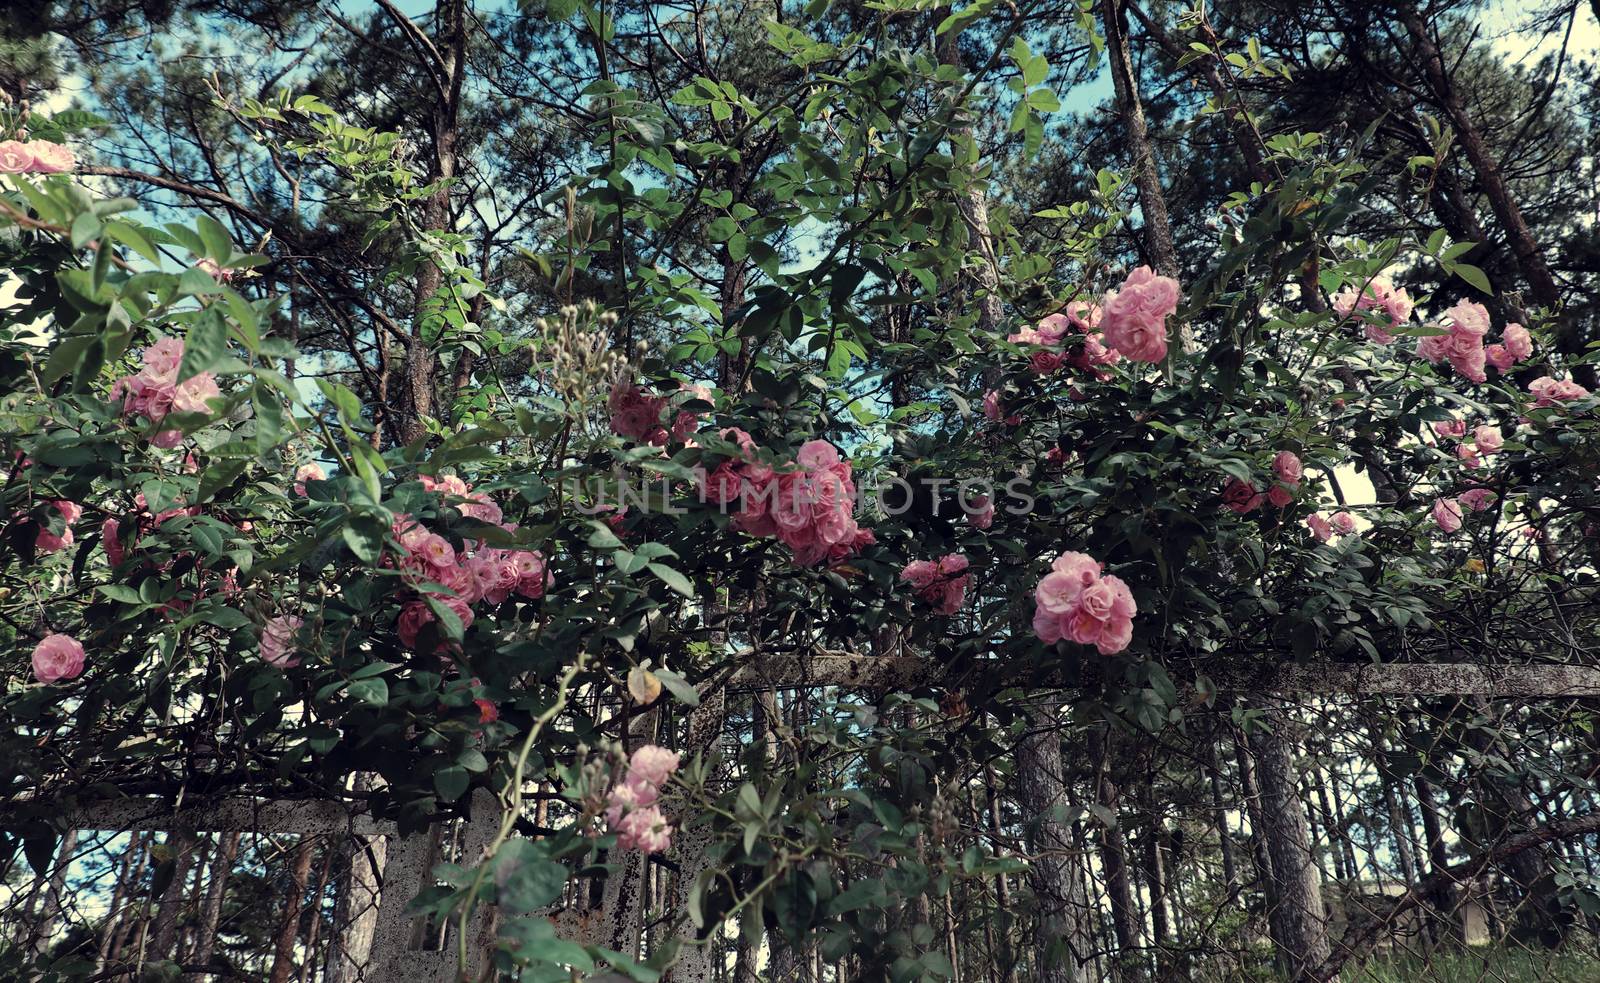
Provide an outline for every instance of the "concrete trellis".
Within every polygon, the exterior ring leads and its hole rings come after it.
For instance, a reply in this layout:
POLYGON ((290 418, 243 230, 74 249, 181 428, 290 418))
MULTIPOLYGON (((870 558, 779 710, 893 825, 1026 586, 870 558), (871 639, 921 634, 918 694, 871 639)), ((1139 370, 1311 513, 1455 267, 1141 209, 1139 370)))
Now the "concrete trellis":
MULTIPOLYGON (((423 925, 404 909, 420 889, 431 883, 430 871, 438 859, 441 828, 400 837, 395 825, 333 800, 259 800, 235 797, 187 802, 176 808, 166 799, 140 798, 103 802, 63 811, 55 823, 62 829, 140 831, 247 832, 353 836, 368 842, 364 889, 378 894, 377 915, 369 930, 352 931, 336 942, 344 978, 387 983, 447 983, 458 978, 456 928, 448 925, 441 950, 423 948, 423 925)), ((1268 695, 1371 696, 1399 695, 1504 698, 1600 698, 1600 669, 1561 665, 1488 667, 1463 664, 1367 665, 1305 664, 1280 666, 1249 677, 1233 677, 1224 682, 1233 692, 1268 695)), ((726 679, 727 690, 833 687, 873 690, 925 685, 938 679, 943 668, 917 658, 880 658, 842 654, 825 654, 809 657, 756 657, 726 679)), ((474 864, 493 837, 500 819, 498 798, 485 789, 475 793, 460 842, 463 861, 474 864)), ((476 913, 469 929, 467 970, 474 979, 484 974, 493 942, 494 914, 487 906, 476 913)), ((0 810, 0 828, 10 818, 0 810)))
MULTIPOLYGON (((432 883, 430 872, 437 860, 440 828, 402 836, 394 825, 332 800, 262 800, 234 797, 190 802, 176 809, 163 798, 134 798, 104 802, 62 811, 57 824, 68 829, 134 831, 246 832, 312 835, 350 835, 362 840, 384 842, 384 850, 374 852, 374 887, 379 887, 376 923, 371 933, 350 933, 358 937, 339 940, 339 960, 353 967, 354 979, 375 983, 447 983, 458 978, 456 927, 450 923, 441 950, 424 950, 421 919, 406 912, 407 904, 422 888, 432 883)), ((491 841, 499 825, 498 799, 482 788, 474 796, 460 842, 462 855, 473 863, 491 841)), ((477 979, 485 968, 492 939, 492 911, 482 907, 470 924, 468 972, 477 979)))

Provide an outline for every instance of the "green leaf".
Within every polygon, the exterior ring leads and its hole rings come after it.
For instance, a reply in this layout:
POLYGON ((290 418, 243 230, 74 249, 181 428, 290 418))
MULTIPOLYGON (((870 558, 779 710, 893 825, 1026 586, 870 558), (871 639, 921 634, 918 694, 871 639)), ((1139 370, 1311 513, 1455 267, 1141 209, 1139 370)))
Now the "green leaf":
POLYGON ((438 620, 445 635, 452 641, 459 642, 463 639, 465 629, 462 621, 455 611, 430 594, 424 597, 425 602, 438 620))
POLYGON ((201 214, 196 219, 197 228, 205 248, 205 255, 221 264, 228 261, 233 252, 231 236, 223 226, 209 215, 201 214))
POLYGON ((686 597, 693 598, 695 595, 693 585, 682 573, 666 565, 654 562, 647 564, 649 570, 676 592, 686 597))
POLYGON ((354 680, 349 684, 348 691, 351 696, 360 701, 376 707, 383 707, 388 704, 389 694, 387 683, 385 679, 376 676, 354 680))
POLYGON ((349 520, 341 529, 341 536, 357 558, 367 563, 375 563, 381 554, 385 530, 383 524, 370 515, 357 513, 352 515, 349 520))
POLYGON ((1460 263, 1450 263, 1447 267, 1452 273, 1464 280, 1482 293, 1488 295, 1493 296, 1493 289, 1484 272, 1479 268, 1470 264, 1460 263))
POLYGON ((498 904, 503 908, 517 914, 531 913, 552 904, 562 893, 568 878, 568 868, 548 858, 548 848, 545 844, 523 839, 507 841, 496 853, 493 862, 498 904))
POLYGON ((442 800, 452 802, 458 800, 465 792, 470 782, 470 778, 466 769, 458 765, 450 765, 435 772, 433 776, 434 787, 442 800))
POLYGON ((76 249, 81 249, 100 235, 102 227, 101 219, 92 213, 86 212, 79 214, 72 223, 69 233, 72 246, 76 249))
POLYGON ((190 329, 184 340, 184 353, 178 376, 179 383, 203 372, 213 370, 229 357, 227 347, 229 331, 227 323, 216 308, 206 308, 190 329))
POLYGON ((697 689, 686 681, 679 673, 663 668, 653 669, 653 674, 672 695, 678 701, 692 707, 699 706, 700 699, 697 689))

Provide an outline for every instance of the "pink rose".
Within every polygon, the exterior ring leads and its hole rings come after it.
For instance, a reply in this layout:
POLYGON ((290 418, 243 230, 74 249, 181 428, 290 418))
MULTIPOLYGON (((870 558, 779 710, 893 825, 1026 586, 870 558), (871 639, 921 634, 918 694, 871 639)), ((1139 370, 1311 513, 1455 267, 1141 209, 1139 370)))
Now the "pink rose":
POLYGON ((971 577, 967 572, 970 561, 962 554, 948 554, 935 563, 928 561, 912 561, 902 570, 901 579, 912 585, 920 599, 933 606, 938 613, 944 616, 954 615, 962 606, 971 577))
POLYGON ((265 662, 280 668, 288 668, 297 665, 295 637, 303 623, 302 617, 291 615, 282 615, 270 619, 263 628, 260 635, 259 646, 260 655, 265 662))
POLYGON ((435 620, 433 613, 425 603, 419 600, 413 600, 403 605, 397 620, 397 633, 402 644, 411 649, 417 649, 418 638, 423 628, 435 620))
POLYGON ((1435 501, 1432 507, 1432 516, 1439 529, 1446 533, 1453 533, 1460 529, 1462 524, 1462 509, 1460 503, 1454 499, 1446 498, 1440 498, 1435 501))
POLYGON ((803 444, 796 455, 796 462, 808 471, 815 471, 840 465, 841 460, 837 450, 831 443, 823 440, 810 440, 803 444))
POLYGON ((203 372, 186 380, 176 388, 173 399, 173 409, 181 413, 210 413, 209 401, 221 399, 221 393, 213 373, 203 372))
POLYGON ((665 442, 666 430, 659 424, 667 403, 665 398, 648 394, 638 387, 630 384, 619 382, 612 388, 608 401, 611 418, 611 430, 621 436, 647 443, 665 442))
POLYGON ((1040 344, 1053 345, 1059 344, 1068 332, 1073 329, 1074 325, 1070 316, 1062 313, 1053 313, 1040 320, 1034 331, 1040 344))
POLYGON ((1459 501, 1474 512, 1481 512, 1489 509, 1498 498, 1497 493, 1487 488, 1475 487, 1460 493, 1459 501))
POLYGON ((1181 289, 1176 280, 1156 274, 1149 266, 1141 266, 1131 272, 1118 290, 1109 291, 1105 298, 1101 327, 1107 345, 1117 350, 1122 356, 1137 361, 1158 362, 1165 358, 1167 347, 1166 318, 1175 312, 1180 298, 1181 289))
POLYGON ((112 567, 119 566, 125 557, 125 549, 119 538, 120 522, 115 518, 107 518, 101 526, 102 545, 106 552, 108 561, 112 567))
POLYGON ((1461 419, 1455 419, 1447 421, 1437 421, 1432 424, 1433 431, 1439 438, 1460 438, 1465 435, 1467 427, 1466 421, 1461 419))
POLYGON ((1531 333, 1522 325, 1515 323, 1509 323, 1502 332, 1502 345, 1513 361, 1521 361, 1527 359, 1531 356, 1533 348, 1531 333))
POLYGON ((142 352, 142 363, 148 376, 153 379, 175 384, 184 353, 185 347, 183 340, 175 337, 162 337, 142 352))
POLYGON ((305 481, 326 481, 326 473, 317 463, 307 463, 298 467, 294 475, 295 481, 292 489, 296 495, 302 497, 306 497, 305 481))
POLYGON ((1311 513, 1305 521, 1313 536, 1320 542, 1326 542, 1331 539, 1333 532, 1330 522, 1319 513, 1311 513))
POLYGON ((1461 300, 1445 311, 1445 316, 1451 320, 1452 335, 1463 334, 1472 335, 1481 338, 1487 335, 1491 323, 1489 313, 1483 305, 1472 301, 1461 300))
POLYGON ((1479 452, 1486 456, 1498 454, 1503 448, 1504 440, 1501 430, 1497 427, 1488 425, 1480 425, 1474 429, 1474 441, 1479 452))
POLYGON ((973 527, 980 530, 986 530, 991 528, 995 513, 995 507, 989 495, 980 495, 968 502, 966 512, 968 520, 973 527))
POLYGON ((1241 516, 1258 508, 1265 499, 1264 495, 1258 492, 1253 483, 1241 481, 1235 478, 1230 480, 1223 493, 1223 505, 1241 516))
POLYGON ((424 537, 416 546, 415 552, 434 567, 441 568, 453 566, 456 561, 456 555, 454 549, 448 541, 436 534, 431 534, 424 537))
POLYGON ((1380 321, 1367 321, 1364 326, 1366 337, 1375 343, 1390 344, 1396 339, 1389 329, 1405 325, 1412 311, 1413 303, 1404 289, 1395 289, 1390 278, 1380 276, 1372 278, 1358 298, 1354 285, 1347 287, 1332 299, 1334 310, 1347 317, 1354 311, 1376 310, 1380 313, 1380 321))
POLYGON ((84 668, 85 650, 80 642, 68 635, 57 633, 46 636, 33 649, 31 660, 33 672, 40 683, 49 684, 77 678, 84 668))
POLYGON ((1457 446, 1457 457, 1465 468, 1470 470, 1479 468, 1481 461, 1477 449, 1470 445, 1464 443, 1457 446))
POLYGON ((1042 376, 1049 375, 1059 370, 1065 361, 1065 354, 1054 352, 1040 351, 1034 353, 1030 359, 1030 369, 1034 374, 1042 376))
POLYGON ((636 850, 643 853, 659 853, 669 849, 673 827, 668 824, 657 807, 652 806, 629 812, 617 827, 619 849, 636 850))
POLYGON ((1053 644, 1065 638, 1081 644, 1093 644, 1103 654, 1113 654, 1126 648, 1132 637, 1132 619, 1138 610, 1128 586, 1116 576, 1101 574, 1101 564, 1085 554, 1067 552, 1052 565, 1052 572, 1043 578, 1035 591, 1036 607, 1033 622, 1034 633, 1046 644, 1053 644))
POLYGON ((907 563, 901 572, 900 579, 919 591, 927 588, 935 583, 938 577, 938 568, 934 562, 926 560, 918 560, 907 563))
POLYGON ((1330 521, 1333 528, 1339 535, 1349 535, 1355 532, 1356 526, 1355 518, 1348 512, 1341 511, 1334 514, 1330 521))
POLYGON ((48 527, 41 527, 36 539, 35 548, 41 554, 49 554, 74 545, 74 537, 72 526, 82 516, 82 508, 75 503, 58 500, 51 503, 53 507, 61 517, 63 522, 63 531, 58 535, 51 532, 48 527))
POLYGON ((1514 364, 1514 358, 1503 344, 1494 344, 1484 347, 1485 359, 1488 365, 1492 366, 1498 371, 1503 373, 1509 370, 1514 364))
POLYGON ((1291 451, 1283 450, 1276 454, 1272 463, 1273 470, 1280 480, 1291 486, 1297 485, 1302 478, 1303 474, 1302 464, 1298 456, 1291 451))
POLYGON ((1081 300, 1076 300, 1069 302, 1066 311, 1066 316, 1069 323, 1074 329, 1083 334, 1088 334, 1097 330, 1102 320, 1103 312, 1100 306, 1081 300))
POLYGON ((1290 487, 1280 483, 1276 483, 1268 490, 1267 499, 1273 506, 1282 509, 1292 503, 1294 495, 1293 491, 1290 487))
POLYGON ((16 140, 8 140, 0 143, 0 173, 18 174, 31 172, 34 164, 34 155, 25 144, 16 140))
POLYGON ((631 755, 628 765, 628 776, 630 781, 642 782, 658 790, 668 782, 680 765, 680 753, 652 744, 639 746, 631 755))
POLYGON ((25 144, 25 149, 33 156, 32 172, 45 174, 64 173, 72 170, 77 165, 74 155, 68 147, 51 141, 41 140, 33 140, 25 144))
POLYGON ((648 783, 637 781, 630 775, 627 780, 614 786, 607 794, 607 803, 604 813, 609 824, 614 828, 619 826, 624 816, 633 811, 647 808, 655 804, 659 797, 658 788, 648 783))
POLYGON ((1558 403, 1574 401, 1587 397, 1589 393, 1587 389, 1569 379, 1557 379, 1547 376, 1533 380, 1528 387, 1530 394, 1536 398, 1536 407, 1549 407, 1558 403))

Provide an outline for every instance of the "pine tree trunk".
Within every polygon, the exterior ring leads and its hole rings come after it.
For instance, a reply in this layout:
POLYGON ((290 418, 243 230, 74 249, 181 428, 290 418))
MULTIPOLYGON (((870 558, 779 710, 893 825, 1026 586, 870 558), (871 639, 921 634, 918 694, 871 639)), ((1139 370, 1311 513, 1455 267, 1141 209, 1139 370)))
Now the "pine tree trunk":
POLYGON ((124 852, 108 909, 101 927, 94 974, 99 975, 103 973, 112 954, 117 939, 125 922, 125 909, 129 903, 130 896, 136 893, 136 883, 142 875, 144 866, 144 853, 143 846, 145 834, 135 831, 130 834, 127 847, 124 852))
POLYGON ((1142 920, 1136 907, 1119 810, 1121 792, 1112 772, 1112 730, 1108 723, 1097 741, 1093 742, 1096 752, 1096 799, 1101 814, 1100 839, 1101 867, 1111 909, 1113 927, 1118 949, 1119 979, 1143 980, 1141 925, 1142 920))
POLYGON ((1273 871, 1268 893, 1269 915, 1278 928, 1274 932, 1288 977, 1296 983, 1317 981, 1316 970, 1330 955, 1325 909, 1316 864, 1310 848, 1307 818, 1299 796, 1290 719, 1281 704, 1267 704, 1266 724, 1272 729, 1251 736, 1261 786, 1263 834, 1273 871))
POLYGON ((73 862, 78 840, 78 829, 67 829, 61 838, 46 889, 30 923, 30 948, 39 956, 47 953, 53 940, 57 920, 64 915, 62 899, 67 873, 73 862))
POLYGON ((161 896, 155 916, 149 931, 149 942, 143 954, 145 961, 174 958, 179 919, 188 901, 186 889, 190 867, 193 861, 197 840, 195 833, 175 832, 166 837, 166 844, 174 853, 173 874, 161 896))
POLYGON ((1207 738, 1206 743, 1206 762, 1214 821, 1219 840, 1219 851, 1223 868, 1224 882, 1227 895, 1231 898, 1236 896, 1240 886, 1232 839, 1227 820, 1227 811, 1221 785, 1221 777, 1215 738, 1207 738))
MULTIPOLYGON (((454 178, 458 168, 459 117, 467 41, 466 0, 443 0, 434 12, 438 33, 436 76, 435 102, 430 117, 433 150, 429 162, 429 184, 454 178)), ((425 418, 437 415, 436 392, 437 352, 425 337, 428 305, 442 284, 442 274, 437 264, 426 258, 418 264, 414 287, 414 306, 411 334, 405 349, 402 367, 406 382, 406 400, 402 434, 407 444, 427 434, 425 418)), ((448 232, 453 224, 449 187, 441 187, 422 202, 420 221, 423 232, 448 232)))
POLYGON ((1040 970, 1036 978, 1042 983, 1079 983, 1083 978, 1080 967, 1089 954, 1081 950, 1082 932, 1073 903, 1079 892, 1071 826, 1066 821, 1067 802, 1060 742, 1060 703, 1031 703, 1027 707, 1027 734, 1016 750, 1017 799, 1025 816, 1030 817, 1030 852, 1034 858, 1027 871, 1036 909, 1032 914, 1040 970))
POLYGON ((1483 190, 1531 289, 1535 303, 1553 308, 1560 303, 1560 291, 1514 197, 1510 192, 1499 164, 1473 119, 1468 114, 1441 54, 1416 8, 1407 2, 1397 6, 1399 17, 1416 45, 1416 53, 1429 88, 1449 117, 1459 143, 1473 167, 1480 186, 1483 190))
POLYGON ((387 856, 387 840, 383 837, 354 837, 348 839, 348 862, 342 866, 346 874, 335 912, 335 927, 329 946, 334 950, 330 958, 327 983, 359 983, 370 960, 378 922, 381 882, 387 856))
POLYGON ((282 917, 278 928, 274 949, 274 959, 268 983, 288 983, 295 967, 295 950, 304 898, 314 854, 315 838, 308 835, 300 835, 297 841, 292 856, 290 891, 285 899, 282 917))
POLYGON ((328 848, 324 853, 317 881, 311 895, 308 909, 309 919, 305 947, 306 955, 301 968, 300 983, 310 983, 316 962, 316 953, 322 920, 322 907, 332 866, 334 851, 328 848))
MULTIPOLYGON (((216 937, 227 886, 231 873, 241 836, 238 831, 221 834, 210 868, 202 909, 193 962, 200 967, 210 965, 214 951, 216 937)), ((195 974, 190 978, 196 983, 204 983, 206 974, 195 974)))
MULTIPOLYGON (((1448 851, 1444 839, 1437 801, 1432 784, 1421 773, 1413 775, 1413 785, 1417 798, 1429 856, 1430 876, 1442 874, 1449 864, 1448 851)), ((1435 880, 1438 886, 1426 901, 1432 910, 1440 939, 1461 940, 1460 923, 1455 916, 1452 887, 1441 877, 1435 880)))
POLYGON ((1132 174, 1144 223, 1144 249, 1152 267, 1160 274, 1176 277, 1179 271, 1165 199, 1154 154, 1149 141, 1148 130, 1130 51, 1125 20, 1125 0, 1100 0, 1101 17, 1119 120, 1132 160, 1132 174))
MULTIPOLYGON (((1016 960, 1009 931, 1012 920, 1011 896, 1008 879, 1004 873, 997 873, 994 880, 996 901, 1001 917, 995 919, 1002 929, 995 955, 1000 963, 1000 980, 1004 983, 1016 983, 1016 960)), ((990 830, 998 838, 1001 834, 1003 825, 998 792, 999 780, 992 764, 985 764, 986 808, 990 830)))
MULTIPOLYGON (((706 853, 713 839, 709 824, 690 828, 680 826, 672 844, 672 856, 680 863, 672 894, 673 911, 687 911, 688 895, 700 874, 711 865, 706 853)), ((685 757, 709 753, 720 737, 726 719, 726 692, 720 688, 702 698, 702 703, 690 713, 689 732, 683 752, 685 757)), ((721 964, 721 954, 713 940, 699 946, 687 938, 680 959, 665 979, 673 983, 707 983, 712 979, 714 966, 721 964)), ((713 632, 713 652, 719 652, 726 644, 726 633, 713 632)))

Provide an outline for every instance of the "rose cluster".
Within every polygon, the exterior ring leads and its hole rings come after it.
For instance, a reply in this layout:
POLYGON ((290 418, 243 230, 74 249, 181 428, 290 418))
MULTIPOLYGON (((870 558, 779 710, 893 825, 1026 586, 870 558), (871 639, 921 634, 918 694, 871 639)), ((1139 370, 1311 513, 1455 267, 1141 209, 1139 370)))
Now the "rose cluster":
POLYGON ((1128 587, 1119 577, 1102 573, 1103 565, 1086 554, 1068 551, 1053 562, 1051 572, 1042 579, 1035 591, 1036 610, 1033 619, 1033 631, 1045 644, 1053 644, 1063 639, 1086 645, 1095 645, 1102 654, 1110 655, 1125 649, 1132 638, 1132 619, 1137 612, 1136 603, 1128 587))
POLYGON ((1284 450, 1276 453, 1272 463, 1274 479, 1267 492, 1261 492, 1254 482, 1233 478, 1225 487, 1222 500, 1224 506, 1237 514, 1243 515, 1253 511, 1268 501, 1279 509, 1288 506, 1293 500, 1303 476, 1303 464, 1293 451, 1284 450))
POLYGON ((50 174, 70 172, 77 165, 74 155, 68 147, 48 140, 19 141, 14 139, 0 142, 0 173, 21 174, 50 174))
POLYGON ((900 579, 910 585, 920 599, 933 606, 937 613, 947 616, 953 615, 962 607, 971 578, 968 559, 963 554, 948 554, 937 561, 919 560, 908 563, 901 572, 900 579))
POLYGON ((1141 266, 1131 272, 1120 287, 1107 293, 1103 304, 1104 312, 1100 324, 1103 331, 1105 344, 1130 360, 1145 362, 1160 362, 1165 358, 1168 348, 1166 319, 1175 312, 1181 295, 1181 287, 1175 279, 1157 274, 1148 266, 1141 266))
POLYGON ((1484 340, 1490 328, 1490 317, 1483 305, 1463 299, 1445 311, 1447 334, 1424 336, 1418 339, 1417 353, 1433 365, 1448 361, 1455 371, 1471 381, 1481 383, 1486 381, 1487 353, 1484 346, 1484 340))
POLYGON ((655 745, 644 745, 635 750, 630 758, 623 779, 607 794, 605 814, 610 829, 618 835, 618 847, 653 854, 669 849, 673 827, 667 822, 658 805, 661 790, 679 766, 680 758, 677 753, 655 745))
MULTIPOLYGON (((608 400, 611 430, 615 433, 628 439, 663 447, 670 441, 689 443, 702 421, 703 415, 685 411, 677 412, 669 429, 663 425, 663 416, 668 404, 667 397, 650 394, 637 386, 619 381, 612 387, 608 400)), ((686 387, 697 398, 710 401, 712 394, 709 389, 699 386, 686 387)))
POLYGON ((63 529, 59 534, 52 532, 48 525, 40 523, 33 547, 39 555, 47 555, 72 546, 74 542, 74 535, 72 527, 82 516, 82 507, 74 502, 63 500, 52 500, 49 504, 59 515, 63 524, 63 529))
POLYGON ((1038 345, 1047 350, 1035 352, 1030 358, 1030 370, 1041 376, 1051 374, 1068 363, 1077 369, 1095 372, 1102 380, 1109 377, 1106 367, 1117 363, 1121 358, 1119 353, 1105 344, 1104 335, 1098 329, 1102 316, 1102 308, 1076 299, 1068 304, 1065 313, 1049 314, 1034 327, 1026 327, 1007 338, 1010 343, 1038 345))
POLYGON ((1313 536, 1320 542, 1328 542, 1335 533, 1341 536, 1354 535, 1356 528, 1355 518, 1348 512, 1340 511, 1327 518, 1320 512, 1313 513, 1306 518, 1306 523, 1313 536))
POLYGON ((1349 287, 1332 298, 1332 306, 1341 315, 1348 316, 1354 311, 1375 311, 1378 318, 1365 321, 1365 334, 1368 339, 1379 344, 1390 344, 1396 339, 1390 330, 1405 325, 1415 305, 1404 289, 1397 289, 1388 277, 1379 276, 1372 279, 1359 294, 1354 287, 1349 287))
MULTIPOLYGON (((161 338, 142 353, 142 369, 137 373, 114 380, 110 397, 123 400, 123 415, 131 419, 141 415, 157 425, 170 413, 205 413, 210 411, 208 401, 222 398, 213 373, 201 372, 179 383, 178 376, 184 353, 184 343, 180 338, 161 338)), ((177 447, 182 437, 181 432, 174 429, 159 431, 151 440, 152 445, 163 448, 177 447)))
POLYGON ((1558 379, 1546 376, 1534 380, 1528 384, 1528 392, 1535 397, 1535 407, 1539 408, 1555 406, 1559 404, 1580 400, 1590 395, 1588 390, 1570 379, 1558 379))
POLYGON ((700 487, 702 500, 722 506, 737 504, 733 525, 752 536, 777 538, 794 551, 796 563, 808 566, 824 562, 836 565, 876 541, 871 531, 859 527, 854 516, 856 492, 851 464, 828 442, 814 439, 800 446, 793 470, 779 471, 759 459, 753 437, 741 430, 731 428, 720 433, 739 447, 740 456, 721 463, 710 472, 700 469, 700 487))
MULTIPOLYGON (((397 515, 391 530, 400 550, 385 560, 400 570, 419 596, 403 605, 397 621, 397 630, 401 643, 416 650, 423 629, 438 620, 428 598, 452 611, 465 629, 474 622, 473 605, 483 601, 496 606, 514 595, 530 599, 542 598, 554 578, 542 553, 537 550, 500 549, 472 539, 464 540, 459 550, 445 537, 433 532, 408 515, 397 515)), ((427 490, 460 500, 457 505, 462 514, 515 533, 516 525, 504 522, 502 511, 488 494, 475 491, 457 475, 435 480, 424 475, 420 480, 427 490)))

